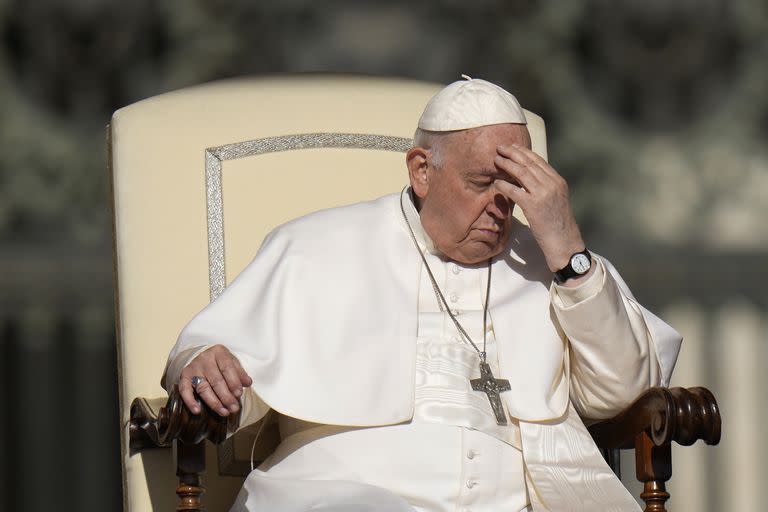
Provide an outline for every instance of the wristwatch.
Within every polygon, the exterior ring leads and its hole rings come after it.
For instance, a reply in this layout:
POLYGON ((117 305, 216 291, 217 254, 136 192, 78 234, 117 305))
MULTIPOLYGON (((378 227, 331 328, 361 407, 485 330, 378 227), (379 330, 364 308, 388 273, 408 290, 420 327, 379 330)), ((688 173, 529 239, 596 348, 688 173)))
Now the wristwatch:
POLYGON ((592 265, 592 258, 590 252, 586 249, 572 255, 567 266, 559 270, 554 273, 554 281, 559 284, 561 284, 571 278, 586 274, 590 269, 592 265))

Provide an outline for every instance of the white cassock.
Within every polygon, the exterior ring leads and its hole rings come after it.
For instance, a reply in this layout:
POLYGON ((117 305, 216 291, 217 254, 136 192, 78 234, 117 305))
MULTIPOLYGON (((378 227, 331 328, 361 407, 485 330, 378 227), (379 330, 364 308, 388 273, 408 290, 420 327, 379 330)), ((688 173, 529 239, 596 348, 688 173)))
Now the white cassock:
MULTIPOLYGON (((280 412, 282 442, 274 454, 248 477, 233 510, 308 511, 409 511, 632 510, 640 509, 606 465, 578 415, 599 420, 614 415, 650 386, 667 385, 680 343, 680 335, 636 302, 611 265, 596 255, 596 272, 577 289, 551 285, 551 274, 527 226, 514 222, 508 251, 493 261, 487 333, 488 359, 495 377, 510 380, 511 390, 501 394, 509 426, 497 426, 486 395, 472 391, 468 379, 479 377, 477 352, 462 340, 447 314, 441 310, 400 211, 398 194, 369 202, 315 213, 284 225, 269 235, 254 260, 221 296, 187 324, 170 355, 165 381, 175 382, 183 365, 212 342, 228 345, 255 381, 243 399, 242 425, 259 419, 270 407, 280 412)), ((456 265, 434 252, 407 193, 405 206, 421 246, 447 300, 474 341, 482 344, 482 318, 487 266, 456 265)))

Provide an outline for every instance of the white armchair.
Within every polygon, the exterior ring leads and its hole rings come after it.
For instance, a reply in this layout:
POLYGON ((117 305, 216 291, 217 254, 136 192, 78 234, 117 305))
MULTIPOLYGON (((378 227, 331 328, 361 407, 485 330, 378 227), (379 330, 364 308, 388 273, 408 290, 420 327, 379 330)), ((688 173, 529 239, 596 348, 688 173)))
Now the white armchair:
MULTIPOLYGON (((159 384, 167 355, 183 325, 239 273, 256 252, 264 236, 276 225, 314 210, 369 199, 400 190, 407 181, 404 157, 423 106, 441 85, 410 80, 342 75, 301 75, 229 80, 184 89, 145 100, 116 111, 108 131, 113 209, 119 379, 125 512, 176 509, 174 473, 179 473, 180 510, 199 510, 205 450, 212 461, 214 447, 200 439, 223 440, 227 422, 207 412, 194 418, 174 396, 161 414, 168 397, 159 384), (181 439, 175 454, 169 447, 174 439, 181 439), (154 401, 136 397, 162 397, 154 401)), ((245 429, 219 447, 220 471, 209 470, 205 476, 206 504, 211 510, 226 510, 236 497, 248 465, 253 429, 245 429)), ((546 157, 545 123, 538 115, 527 112, 534 150, 546 157)), ((264 438, 276 443, 276 433, 267 426, 264 438)))

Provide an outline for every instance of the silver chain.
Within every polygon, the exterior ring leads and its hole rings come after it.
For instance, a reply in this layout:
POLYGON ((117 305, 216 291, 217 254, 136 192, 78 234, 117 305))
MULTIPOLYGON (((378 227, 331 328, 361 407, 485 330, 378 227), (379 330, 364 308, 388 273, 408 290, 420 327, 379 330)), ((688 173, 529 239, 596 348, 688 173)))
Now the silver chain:
POLYGON ((489 257, 488 264, 488 275, 486 289, 485 302, 483 310, 483 350, 481 351, 455 317, 438 285, 424 254, 419 245, 412 227, 408 220, 403 202, 403 195, 407 189, 407 186, 401 191, 400 200, 400 206, 402 214, 416 248, 420 255, 426 269, 436 296, 438 299, 438 305, 441 311, 445 311, 449 316, 464 339, 475 349, 483 363, 486 362, 487 319, 488 314, 490 290, 492 261, 489 257))

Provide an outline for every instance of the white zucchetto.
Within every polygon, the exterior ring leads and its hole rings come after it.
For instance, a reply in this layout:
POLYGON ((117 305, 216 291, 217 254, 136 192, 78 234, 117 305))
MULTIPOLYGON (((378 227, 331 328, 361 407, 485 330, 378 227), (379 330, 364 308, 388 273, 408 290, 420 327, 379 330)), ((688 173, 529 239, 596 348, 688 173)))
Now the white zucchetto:
POLYGON ((527 124, 523 110, 515 97, 504 89, 490 82, 480 79, 474 79, 462 74, 463 79, 450 84, 433 96, 427 104, 418 124, 419 129, 438 132, 462 130, 478 127, 506 123, 527 124))

